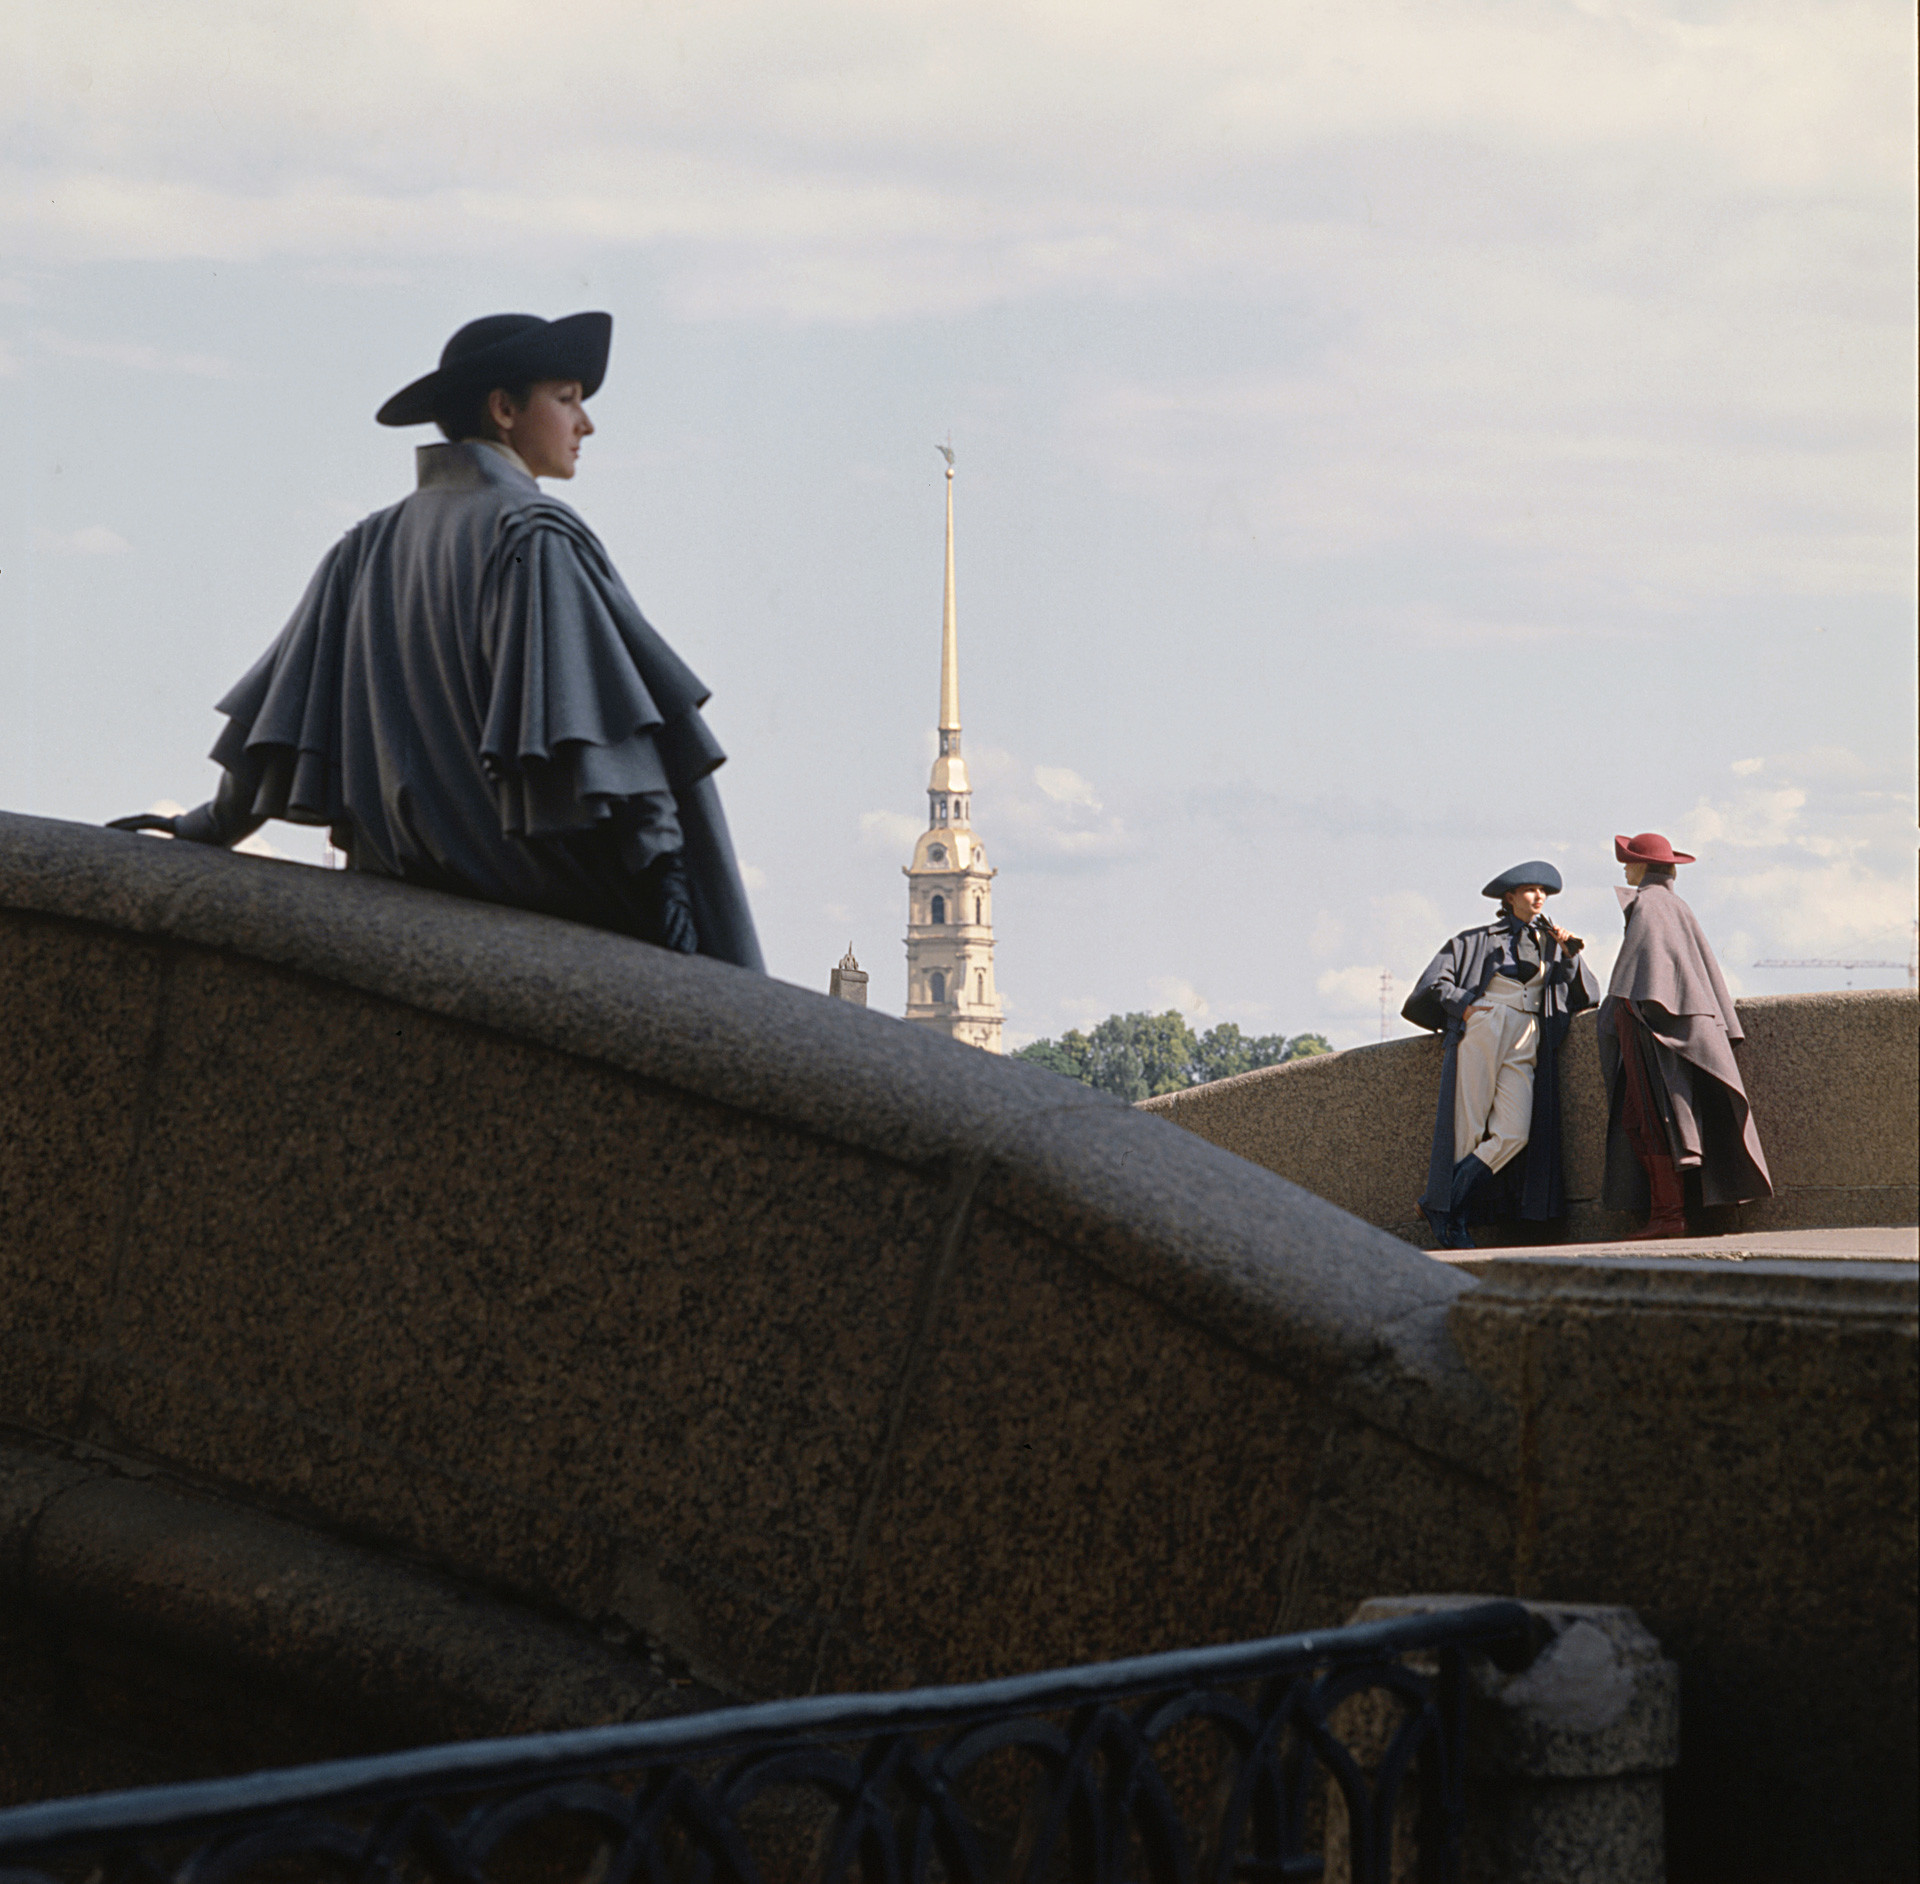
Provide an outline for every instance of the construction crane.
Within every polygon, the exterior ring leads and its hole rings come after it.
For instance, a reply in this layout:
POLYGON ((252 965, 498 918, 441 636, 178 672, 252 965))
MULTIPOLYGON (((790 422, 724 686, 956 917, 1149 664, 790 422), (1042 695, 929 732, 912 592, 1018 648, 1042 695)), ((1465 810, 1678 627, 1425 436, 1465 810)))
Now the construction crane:
POLYGON ((1379 989, 1380 995, 1380 1040, 1385 1041, 1388 1037, 1390 1004, 1395 985, 1391 971, 1383 970, 1380 979, 1379 989))
POLYGON ((1850 988, 1852 972, 1863 969, 1904 969, 1910 987, 1920 984, 1920 919, 1915 919, 1914 940, 1906 963, 1881 959, 1870 960, 1864 958, 1842 959, 1837 958, 1773 959, 1756 962, 1752 965, 1758 969, 1839 969, 1848 972, 1850 988))

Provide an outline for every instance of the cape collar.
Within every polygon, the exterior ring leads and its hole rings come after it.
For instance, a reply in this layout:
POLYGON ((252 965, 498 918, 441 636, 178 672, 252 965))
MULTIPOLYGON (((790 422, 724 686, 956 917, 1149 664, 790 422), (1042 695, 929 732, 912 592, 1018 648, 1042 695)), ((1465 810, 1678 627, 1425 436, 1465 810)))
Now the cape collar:
POLYGON ((492 485, 538 492, 538 485, 520 457, 508 447, 493 441, 470 440, 416 447, 417 488, 477 489, 492 485))

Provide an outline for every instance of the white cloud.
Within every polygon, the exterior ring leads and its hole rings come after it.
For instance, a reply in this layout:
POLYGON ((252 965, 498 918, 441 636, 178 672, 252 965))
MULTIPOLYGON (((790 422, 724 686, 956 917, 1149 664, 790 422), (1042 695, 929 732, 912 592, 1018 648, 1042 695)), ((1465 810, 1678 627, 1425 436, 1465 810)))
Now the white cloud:
MULTIPOLYGON (((1522 562, 1564 593, 1620 582, 1622 545, 1631 544, 1631 579, 1642 594, 1905 594, 1911 578, 1912 478, 1907 442, 1893 421, 1912 376, 1901 354, 1908 317, 1868 320, 1795 302, 1792 317, 1756 319, 1756 302, 1778 310, 1791 287, 1772 279, 1779 259, 1756 233, 1754 250, 1676 265, 1685 308, 1650 320, 1642 292, 1601 255, 1575 260, 1553 248, 1437 248, 1418 262, 1418 287, 1400 286, 1410 252, 1364 254, 1331 237, 1304 247, 1291 272, 1317 280, 1330 332, 1289 369, 1088 385, 1070 425, 1092 472, 1177 514, 1207 542, 1252 542, 1297 562, 1376 553, 1399 544, 1432 557, 1467 543, 1522 562), (1809 344, 1838 350, 1822 363, 1805 357, 1809 344)), ((1402 626, 1440 647, 1530 646, 1593 630, 1579 620, 1488 620, 1436 608, 1407 615, 1402 626)), ((1808 253, 1809 269, 1841 265, 1808 253)))
MULTIPOLYGON (((1386 971, 1378 964, 1357 964, 1324 971, 1316 978, 1315 988, 1329 1012, 1348 1019, 1365 1015, 1377 1015, 1381 997, 1381 978, 1386 971)), ((1404 995, 1396 985, 1389 989, 1390 1010, 1396 1016, 1404 995)))
POLYGON ((1908 23, 1872 0, 1822 7, 1816 26, 1788 0, 1724 11, 1709 24, 1627 9, 1464 0, 1444 8, 1283 9, 1265 0, 1216 0, 1203 10, 1169 0, 990 0, 965 8, 918 0, 714 0, 636 8, 619 0, 575 0, 562 12, 524 0, 373 0, 264 10, 243 0, 28 0, 30 61, 1 105, 21 147, 44 154, 14 213, 78 253, 418 252, 519 236, 735 245, 716 278, 791 248, 764 285, 805 301, 824 275, 924 304, 1063 281, 1142 280, 1266 259, 1247 235, 1347 221, 1377 242, 1418 229, 1496 241, 1517 210, 1528 238, 1586 225, 1595 189, 1635 205, 1693 176, 1733 214, 1767 191, 1850 200, 1901 185, 1908 157, 1908 23), (1389 136, 1426 158, 1387 175, 1353 148, 1389 136), (1525 178, 1512 204, 1498 186, 1525 178))
POLYGON ((1791 785, 1773 789, 1750 789, 1736 798, 1716 803, 1703 797, 1686 817, 1684 827, 1689 845, 1721 844, 1741 848, 1768 848, 1807 840, 1799 827, 1809 797, 1805 790, 1791 785))
POLYGON ((765 887, 767 880, 764 870, 755 865, 742 862, 739 867, 742 883, 748 890, 758 890, 765 887))
POLYGON ((1915 907, 1912 873, 1902 878, 1866 868, 1848 859, 1809 866, 1784 862, 1723 878, 1712 886, 1716 901, 1733 905, 1744 920, 1752 949, 1771 957, 1869 957, 1899 962, 1904 958, 1915 907))
MULTIPOLYGON (((384 274, 511 250, 537 266, 643 250, 662 266, 668 303, 686 314, 858 322, 940 315, 1055 293, 1230 298, 1285 329, 1291 363, 1172 380, 1084 367, 1073 425, 1099 475, 1150 493, 1207 537, 1250 538, 1299 559, 1471 543, 1530 561, 1537 573, 1674 593, 1904 594, 1911 574, 1911 20, 1875 0, 1692 7, 1457 0, 1447 7, 1277 7, 1268 0, 985 0, 962 9, 933 0, 577 0, 562 12, 527 0, 357 0, 266 10, 243 0, 28 0, 30 55, 0 105, 18 159, 0 174, 0 240, 50 260, 292 257, 313 269, 384 274)), ((1564 619, 1484 619, 1439 610, 1408 625, 1437 646, 1533 646, 1571 632, 1564 619)), ((96 355, 145 370, 216 373, 223 363, 115 342, 96 355)))
POLYGON ((1390 624, 1419 643, 1434 648, 1467 650, 1524 648, 1577 639, 1587 642, 1611 637, 1606 629, 1597 630, 1592 623, 1567 622, 1555 623, 1532 620, 1503 620, 1464 615, 1452 609, 1427 604, 1393 611, 1390 624))
POLYGON ((1395 964, 1394 973, 1404 976, 1409 987, 1413 977, 1432 957, 1451 931, 1438 905, 1429 897, 1416 891, 1401 891, 1369 899, 1361 937, 1380 951, 1386 963, 1395 964))
POLYGON ((925 827, 920 821, 904 814, 886 810, 874 810, 861 813, 859 821, 860 841, 863 849, 872 852, 909 854, 925 827))
POLYGON ((1211 1013, 1210 1003, 1188 979, 1174 977, 1158 977, 1150 980, 1148 985, 1153 1011, 1162 1012, 1172 1009, 1178 1010, 1191 1022, 1197 1024, 1205 1022, 1211 1013))
POLYGON ((132 546, 125 538, 104 525, 91 525, 69 532, 58 532, 36 525, 32 536, 37 545, 58 554, 72 554, 92 556, 112 556, 128 553, 132 546))
POLYGON ((1396 1035, 1411 1031, 1400 1019, 1400 1009, 1419 974, 1451 931, 1439 907, 1430 897, 1415 891, 1399 891, 1370 899, 1344 923, 1322 911, 1314 932, 1317 954, 1331 952, 1320 943, 1344 944, 1348 937, 1379 952, 1376 959, 1322 970, 1313 984, 1322 1004, 1320 1020, 1328 1024, 1344 1021, 1353 1039, 1377 1037, 1384 975, 1386 984, 1388 1034, 1396 1035))
POLYGON ((1732 762, 1730 769, 1736 776, 1752 776, 1762 769, 1765 762, 1760 758, 1748 758, 1732 762))
MULTIPOLYGON (((1723 962, 1730 974, 1757 959, 1904 958, 1915 910, 1914 796, 1909 778, 1890 771, 1883 776, 1843 747, 1814 747, 1743 763, 1735 769, 1746 783, 1724 797, 1701 798, 1669 834, 1680 847, 1697 853, 1700 863, 1682 871, 1680 887, 1712 933, 1724 929, 1723 962)), ((1773 978, 1762 975, 1747 984, 1763 992, 1773 978)))
POLYGON ((1068 768, 1048 766, 1036 766, 1033 771, 1034 781, 1047 796, 1060 804, 1081 806, 1095 810, 1102 808, 1090 783, 1068 768))
POLYGON ((1096 787, 1066 767, 1028 767, 1004 748, 985 747, 969 755, 980 832, 995 859, 1038 871, 1099 867, 1131 851, 1133 842, 1119 816, 1102 816, 1096 787))
POLYGON ((171 353, 144 343, 83 341, 48 329, 39 329, 34 337, 40 347, 56 356, 121 367, 130 370, 205 378, 230 378, 236 375, 231 363, 215 355, 199 353, 171 353))

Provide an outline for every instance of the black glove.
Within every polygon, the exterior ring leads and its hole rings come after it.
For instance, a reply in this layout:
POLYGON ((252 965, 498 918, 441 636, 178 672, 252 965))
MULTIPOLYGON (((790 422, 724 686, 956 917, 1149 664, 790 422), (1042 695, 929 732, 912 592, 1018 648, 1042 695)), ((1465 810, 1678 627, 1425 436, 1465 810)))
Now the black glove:
POLYGON ((694 914, 690 884, 683 853, 676 850, 656 859, 645 873, 652 886, 658 943, 675 952, 691 954, 698 952, 699 936, 694 914))
POLYGON ((176 830, 174 817, 152 814, 136 814, 109 821, 105 828, 129 832, 159 831, 172 836, 176 830))

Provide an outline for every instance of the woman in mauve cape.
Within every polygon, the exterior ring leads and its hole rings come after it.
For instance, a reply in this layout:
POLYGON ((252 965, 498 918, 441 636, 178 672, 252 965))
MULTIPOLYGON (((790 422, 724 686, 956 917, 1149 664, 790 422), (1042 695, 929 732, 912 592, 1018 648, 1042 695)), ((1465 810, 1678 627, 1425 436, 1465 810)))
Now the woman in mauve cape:
POLYGON ((1610 1208, 1650 1213, 1638 1239, 1684 1236, 1687 1173, 1695 1173, 1702 1205, 1728 1205, 1770 1196, 1773 1186, 1732 1046, 1744 1036, 1716 959, 1692 911, 1673 889, 1678 866, 1696 861, 1657 832, 1615 837, 1615 856, 1624 866, 1630 890, 1620 890, 1626 932, 1596 1024, 1609 1113, 1604 1201, 1610 1208))

